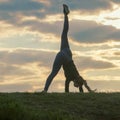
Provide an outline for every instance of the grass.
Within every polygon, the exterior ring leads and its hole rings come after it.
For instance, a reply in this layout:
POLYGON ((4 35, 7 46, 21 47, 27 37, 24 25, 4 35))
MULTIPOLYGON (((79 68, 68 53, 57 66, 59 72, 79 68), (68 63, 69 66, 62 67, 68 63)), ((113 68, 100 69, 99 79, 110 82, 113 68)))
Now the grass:
POLYGON ((80 93, 49 93, 45 94, 37 93, 0 93, 0 120, 120 120, 120 93, 80 93))

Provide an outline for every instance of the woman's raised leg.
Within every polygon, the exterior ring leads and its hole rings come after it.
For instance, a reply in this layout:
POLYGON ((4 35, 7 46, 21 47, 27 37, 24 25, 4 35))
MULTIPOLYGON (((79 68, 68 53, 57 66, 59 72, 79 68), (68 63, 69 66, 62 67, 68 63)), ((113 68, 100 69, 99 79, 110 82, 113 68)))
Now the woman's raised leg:
POLYGON ((68 17, 69 10, 67 5, 63 5, 64 19, 64 24, 62 33, 61 38, 61 49, 60 47, 61 52, 64 48, 69 48, 68 37, 67 36, 69 28, 69 24, 68 17))

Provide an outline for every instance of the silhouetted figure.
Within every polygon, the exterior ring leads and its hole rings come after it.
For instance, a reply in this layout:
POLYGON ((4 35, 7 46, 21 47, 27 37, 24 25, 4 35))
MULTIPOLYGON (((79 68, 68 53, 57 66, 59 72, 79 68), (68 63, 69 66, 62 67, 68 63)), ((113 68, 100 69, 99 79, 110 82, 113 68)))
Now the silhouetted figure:
POLYGON ((85 80, 80 76, 72 59, 72 53, 69 46, 68 39, 67 35, 69 27, 68 18, 69 10, 67 5, 63 4, 64 21, 64 25, 63 30, 61 37, 61 45, 60 50, 57 54, 55 59, 54 62, 53 66, 52 71, 48 77, 46 81, 45 87, 43 92, 47 92, 50 85, 53 79, 56 75, 62 66, 63 66, 64 72, 66 78, 65 85, 65 92, 69 92, 69 85, 70 81, 73 81, 75 87, 79 87, 80 92, 83 92, 83 90, 82 86, 84 85, 87 89, 88 91, 92 91, 88 85, 87 84, 85 80))

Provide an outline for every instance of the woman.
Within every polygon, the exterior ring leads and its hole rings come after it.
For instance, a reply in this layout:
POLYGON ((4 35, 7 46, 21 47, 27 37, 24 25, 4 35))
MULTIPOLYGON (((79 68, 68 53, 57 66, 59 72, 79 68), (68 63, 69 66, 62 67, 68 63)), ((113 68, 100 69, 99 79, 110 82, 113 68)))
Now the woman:
POLYGON ((43 91, 43 92, 47 92, 50 85, 53 79, 57 74, 61 67, 63 67, 65 76, 66 77, 65 88, 65 92, 69 92, 69 85, 70 81, 73 81, 75 87, 79 87, 79 89, 82 93, 83 91, 83 90, 82 86, 84 85, 87 89, 88 91, 92 91, 88 85, 87 84, 85 80, 80 76, 72 59, 72 53, 69 46, 68 39, 67 35, 69 27, 68 18, 69 10, 67 5, 63 4, 64 21, 64 25, 63 30, 61 37, 61 46, 60 50, 57 54, 55 59, 54 62, 53 66, 52 71, 48 77, 46 81, 45 87, 43 91))

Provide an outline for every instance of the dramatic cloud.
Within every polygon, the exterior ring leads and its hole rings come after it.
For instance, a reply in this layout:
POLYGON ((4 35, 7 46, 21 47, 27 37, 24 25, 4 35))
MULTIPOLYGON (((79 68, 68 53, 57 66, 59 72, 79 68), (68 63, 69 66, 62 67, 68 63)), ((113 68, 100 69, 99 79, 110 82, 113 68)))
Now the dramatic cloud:
POLYGON ((101 0, 103 1, 95 0, 91 0, 91 2, 88 1, 90 0, 82 0, 80 1, 76 0, 73 2, 62 0, 50 0, 52 1, 46 0, 46 2, 43 2, 43 0, 25 0, 27 1, 21 0, 22 1, 14 0, 10 0, 6 2, 2 2, 0 5, 1 16, 0 17, 1 20, 7 20, 5 21, 10 22, 15 21, 12 23, 15 24, 14 22, 19 22, 19 18, 16 16, 21 15, 22 15, 30 17, 30 16, 34 16, 38 18, 42 18, 46 16, 47 15, 52 15, 56 14, 61 13, 62 5, 62 4, 68 2, 66 3, 70 6, 71 10, 74 10, 83 11, 91 14, 91 9, 93 13, 94 12, 106 9, 111 9, 112 7, 111 2, 107 0, 101 0), (47 4, 48 3, 50 4, 47 4))
MULTIPOLYGON (((88 21, 78 20, 74 20, 70 22, 70 29, 69 34, 72 39, 78 41, 76 42, 87 43, 102 43, 113 40, 116 41, 120 41, 120 30, 115 28, 116 27, 113 27, 109 25, 105 26, 101 24, 97 24, 96 22, 88 21)), ((31 21, 27 21, 20 24, 23 26, 24 26, 28 27, 30 31, 42 32, 42 33, 46 34, 48 33, 53 34, 59 37, 60 37, 62 29, 63 23, 64 22, 54 22, 53 24, 44 22, 31 21)))
POLYGON ((120 1, 118 0, 110 0, 114 3, 120 4, 120 1))
POLYGON ((112 8, 112 6, 110 2, 111 1, 105 0, 91 0, 89 3, 89 0, 79 0, 81 1, 75 0, 75 2, 73 3, 71 2, 70 6, 71 4, 71 8, 76 9, 74 8, 80 9, 84 11, 90 12, 92 10, 96 10, 94 11, 104 9, 108 9, 112 8), (73 5, 75 7, 72 7, 72 3, 73 5))
MULTIPOLYGON (((49 73, 52 66, 53 61, 55 57, 56 52, 42 50, 24 49, 16 49, 11 51, 7 50, 4 50, 0 51, 0 67, 1 65, 0 74, 1 78, 0 83, 0 90, 4 92, 7 91, 11 92, 16 91, 38 91, 42 89, 43 89, 45 81, 49 73)), ((95 58, 82 56, 78 57, 78 55, 74 57, 75 65, 76 63, 77 68, 84 77, 89 80, 90 79, 96 80, 96 79, 100 80, 101 78, 100 76, 105 75, 111 76, 118 75, 115 71, 118 71, 118 70, 109 71, 109 68, 115 68, 118 66, 115 66, 112 62, 99 60, 95 60, 95 58), (103 74, 102 75, 102 70, 107 70, 103 72, 105 73, 103 74), (85 74, 87 75, 83 75, 83 73, 85 74), (96 70, 97 72, 97 73, 95 72, 96 70), (115 75, 114 72, 116 73, 115 75), (91 73, 91 77, 90 75, 91 73)), ((54 89, 57 89, 58 92, 64 91, 64 78, 63 73, 59 72, 59 75, 54 79, 58 79, 54 81, 52 86, 51 84, 50 91, 54 91, 54 89)), ((72 86, 70 91, 74 91, 75 90, 72 86)), ((105 79, 106 79, 106 77, 102 77, 102 80, 105 79)), ((119 80, 119 75, 118 77, 119 80)))
POLYGON ((43 6, 44 8, 43 3, 39 3, 31 0, 24 0, 26 1, 22 0, 18 1, 20 0, 9 0, 9 2, 4 2, 0 4, 0 10, 3 11, 7 11, 14 12, 18 11, 16 12, 21 11, 27 11, 31 10, 29 11, 35 10, 39 10, 43 8, 43 6))
POLYGON ((25 69, 20 68, 20 65, 19 67, 17 66, 12 65, 8 64, 0 64, 0 69, 1 67, 0 72, 0 76, 19 76, 24 75, 22 76, 27 75, 33 74, 31 72, 25 69))
MULTIPOLYGON (((47 73, 47 71, 49 71, 45 69, 49 69, 50 70, 52 66, 53 61, 55 57, 56 52, 52 52, 37 50, 29 50, 31 49, 26 50, 18 49, 19 50, 10 51, 12 52, 6 51, 0 51, 0 67, 1 65, 0 74, 2 76, 19 76, 17 77, 23 76, 36 75, 35 71, 44 71, 44 68, 46 71, 45 73, 47 73), (33 69, 32 66, 35 66, 33 69)), ((79 57, 75 57, 74 59, 77 66, 78 70, 80 69, 82 71, 86 70, 107 69, 117 67, 111 62, 99 60, 94 60, 96 59, 89 57, 81 56, 79 57)))
POLYGON ((115 28, 111 26, 105 26, 101 24, 98 24, 94 22, 90 21, 75 21, 74 20, 73 25, 71 21, 71 37, 73 37, 73 39, 79 41, 77 42, 93 43, 100 43, 105 42, 111 40, 120 41, 120 30, 115 28), (76 27, 76 31, 75 29, 76 27))
POLYGON ((120 51, 116 52, 114 54, 118 56, 120 56, 120 51))
MULTIPOLYGON (((8 2, 4 2, 0 4, 0 8, 1 12, 0 19, 9 23, 10 24, 19 28, 27 28, 27 30, 32 32, 36 31, 40 33, 46 34, 48 33, 53 34, 57 36, 60 36, 62 30, 63 22, 64 21, 58 20, 51 24, 50 21, 44 22, 45 18, 47 19, 46 16, 49 16, 51 12, 52 14, 52 19, 56 19, 54 11, 58 13, 60 13, 60 8, 58 7, 63 1, 58 2, 58 1, 51 0, 49 3, 49 5, 47 5, 41 0, 42 1, 32 0, 34 1, 30 0, 22 1, 24 0, 19 1, 15 0, 11 0, 8 2), (59 3, 59 5, 56 4, 59 3), (14 13, 12 12, 15 11, 14 13), (5 11, 5 15, 4 13, 5 11)), ((97 22, 82 20, 72 20, 70 23, 70 36, 75 40, 82 43, 98 43, 105 42, 110 40, 114 40, 118 41, 120 40, 120 36, 119 34, 120 30, 113 27, 111 25, 107 26, 100 24, 95 23, 97 22)), ((88 12, 89 10, 108 9, 112 8, 112 6, 111 1, 105 0, 99 1, 95 0, 91 0, 91 2, 87 1, 89 0, 85 0, 77 1, 76 0, 73 2, 69 2, 67 3, 71 5, 71 9, 83 10, 87 11, 88 12)), ((62 19, 64 18, 59 17, 62 19)))
POLYGON ((24 1, 24 0, 19 1, 15 0, 11 0, 4 2, 3 1, 3 0, 1 2, 0 10, 12 11, 21 10, 21 11, 28 10, 34 10, 43 8, 43 3, 44 5, 44 7, 48 9, 49 12, 54 11, 54 9, 58 10, 58 7, 56 6, 57 4, 60 5, 64 3, 67 3, 71 8, 72 9, 79 9, 88 11, 89 10, 105 9, 109 9, 113 6, 111 6, 111 1, 107 0, 100 0, 102 1, 96 0, 91 0, 91 2, 88 1, 90 0, 83 0, 77 1, 79 0, 74 0, 74 2, 63 0, 50 0, 52 1, 46 0, 47 1, 39 0, 28 0, 24 1))
MULTIPOLYGON (((64 19, 62 5, 63 3, 67 4, 70 8, 69 21, 70 21, 69 38, 70 46, 73 53, 73 58, 77 67, 77 68, 82 76, 89 80, 120 80, 119 71, 120 73, 120 52, 119 54, 120 48, 120 15, 119 17, 120 10, 119 6, 120 2, 119 0, 76 0, 72 1, 68 0, 0 0, 0 59, 0 91, 7 91, 11 92, 14 91, 31 91, 42 90, 44 86, 45 81, 51 70, 54 59, 56 54, 59 50, 60 46, 60 40, 63 27, 63 23, 64 19)), ((64 91, 64 82, 65 78, 62 69, 56 77, 54 82, 49 91, 64 91)), ((102 83, 101 88, 106 90, 104 85, 102 83)), ((116 90, 115 85, 112 88, 116 90)), ((74 89, 72 86, 72 90, 74 89)))
POLYGON ((11 52, 7 51, 0 51, 0 62, 2 63, 6 63, 10 65, 23 65, 36 62, 42 65, 43 64, 45 66, 50 66, 51 63, 55 56, 55 52, 40 51, 38 50, 39 51, 35 50, 21 50, 23 49, 19 50, 19 49, 11 52))
POLYGON ((116 66, 110 62, 106 61, 96 60, 89 57, 82 57, 84 58, 80 57, 77 57, 75 60, 77 64, 76 64, 79 69, 84 70, 85 70, 89 69, 87 70, 92 69, 106 69, 113 68, 116 66))

